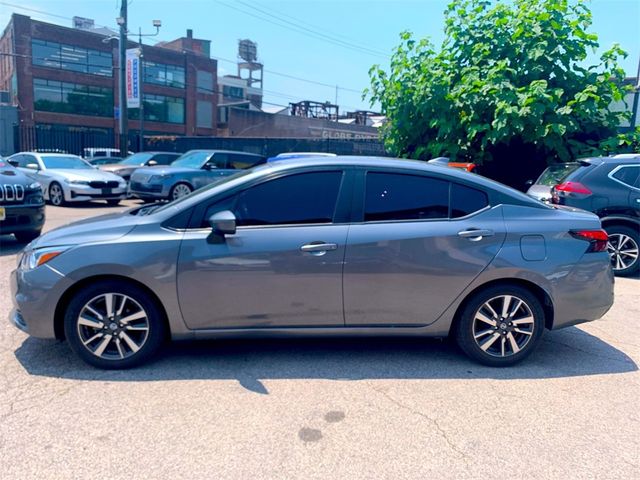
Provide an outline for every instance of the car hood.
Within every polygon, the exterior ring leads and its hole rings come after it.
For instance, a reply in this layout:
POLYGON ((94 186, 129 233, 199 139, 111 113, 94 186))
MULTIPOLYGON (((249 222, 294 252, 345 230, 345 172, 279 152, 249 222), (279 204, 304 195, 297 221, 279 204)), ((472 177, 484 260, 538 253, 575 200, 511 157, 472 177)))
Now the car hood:
POLYGON ((48 174, 69 180, 98 181, 122 181, 122 179, 115 174, 96 169, 52 169, 44 171, 48 174))
POLYGON ((35 181, 23 173, 12 167, 6 166, 0 167, 0 183, 5 184, 5 183, 14 184, 20 184, 24 186, 32 184, 35 181))
POLYGON ((191 173, 201 170, 199 169, 188 168, 182 167, 145 167, 136 169, 135 174, 136 176, 143 175, 178 175, 186 173, 191 173))
POLYGON ((122 213, 108 214, 78 221, 54 229, 47 232, 31 243, 27 248, 37 248, 62 245, 75 245, 96 242, 114 241, 130 232, 139 222, 140 217, 130 214, 128 210, 122 213))
POLYGON ((112 172, 122 170, 131 170, 139 168, 139 165, 129 165, 119 164, 115 163, 117 164, 110 164, 100 165, 99 168, 100 170, 108 172, 112 172))

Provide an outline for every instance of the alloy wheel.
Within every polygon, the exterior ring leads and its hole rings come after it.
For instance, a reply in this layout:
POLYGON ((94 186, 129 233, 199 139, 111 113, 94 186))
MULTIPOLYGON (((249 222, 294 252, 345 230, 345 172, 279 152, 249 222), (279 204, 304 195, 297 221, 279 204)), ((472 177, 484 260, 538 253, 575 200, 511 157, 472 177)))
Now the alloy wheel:
POLYGON ((615 271, 625 270, 631 266, 637 261, 640 251, 639 247, 635 240, 631 237, 622 233, 614 233, 609 235, 607 246, 607 249, 611 259, 612 266, 615 271))
POLYGON ((104 360, 121 360, 133 356, 143 347, 149 336, 149 319, 146 311, 137 301, 126 295, 118 293, 104 293, 93 298, 83 306, 76 321, 79 338, 86 349, 94 355, 104 360))
POLYGON ((177 184, 173 189, 172 195, 172 199, 175 200, 185 196, 191 193, 191 190, 189 186, 184 184, 177 184))
POLYGON ((522 299, 513 295, 501 295, 492 298, 481 305, 474 315, 473 322, 473 336, 478 347, 487 354, 496 357, 509 357, 521 352, 529 343, 532 339, 535 327, 535 322, 531 307, 522 299))
POLYGON ((55 206, 60 206, 63 202, 64 195, 61 187, 55 183, 51 185, 49 193, 51 203, 55 206))

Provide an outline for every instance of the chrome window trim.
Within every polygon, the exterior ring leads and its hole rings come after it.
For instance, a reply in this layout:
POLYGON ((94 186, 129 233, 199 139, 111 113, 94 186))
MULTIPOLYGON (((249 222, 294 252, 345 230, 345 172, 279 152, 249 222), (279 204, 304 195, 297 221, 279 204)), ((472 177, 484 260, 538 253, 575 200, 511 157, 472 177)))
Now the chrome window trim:
POLYGON ((620 184, 632 189, 636 191, 640 191, 640 188, 634 186, 626 183, 612 176, 620 170, 626 168, 640 168, 640 164, 626 164, 624 165, 620 165, 613 169, 607 176, 612 180, 620 184))

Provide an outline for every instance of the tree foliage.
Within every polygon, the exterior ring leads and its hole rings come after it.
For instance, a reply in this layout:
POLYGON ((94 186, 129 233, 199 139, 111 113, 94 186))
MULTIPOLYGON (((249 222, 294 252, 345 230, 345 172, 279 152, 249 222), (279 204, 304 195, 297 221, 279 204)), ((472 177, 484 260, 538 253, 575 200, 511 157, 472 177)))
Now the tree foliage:
POLYGON ((627 55, 617 45, 604 53, 596 65, 584 66, 587 56, 599 46, 596 34, 589 32, 592 14, 584 0, 515 0, 510 3, 494 3, 482 0, 452 0, 445 12, 445 40, 438 51, 427 38, 417 42, 409 32, 401 33, 401 42, 392 56, 388 72, 376 65, 370 69, 371 87, 365 93, 373 103, 378 102, 389 119, 383 130, 386 146, 397 155, 423 159, 442 155, 481 163, 492 159, 496 152, 515 144, 527 146, 543 159, 564 161, 587 155, 598 154, 628 141, 617 136, 617 128, 627 113, 610 111, 610 103, 623 100, 625 92, 623 85, 624 72, 618 65, 619 58, 627 55))

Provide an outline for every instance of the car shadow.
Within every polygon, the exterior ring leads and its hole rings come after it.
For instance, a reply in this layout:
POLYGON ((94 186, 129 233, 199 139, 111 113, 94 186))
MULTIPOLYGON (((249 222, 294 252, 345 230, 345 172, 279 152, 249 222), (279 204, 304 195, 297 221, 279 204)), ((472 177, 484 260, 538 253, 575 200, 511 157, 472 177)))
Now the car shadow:
POLYGON ((510 368, 490 368, 474 363, 462 354, 451 342, 432 339, 409 338, 329 339, 275 339, 174 342, 155 361, 135 369, 115 371, 98 370, 85 364, 74 355, 65 342, 48 341, 29 338, 15 351, 16 358, 29 374, 34 375, 78 380, 119 381, 131 382, 198 379, 205 380, 237 380, 245 389, 262 394, 269 394, 262 381, 274 379, 325 379, 347 381, 378 379, 493 379, 502 380, 555 378, 632 372, 639 369, 633 360, 621 351, 601 340, 575 327, 555 332, 547 332, 538 350, 521 364, 510 368))
POLYGON ((19 252, 26 246, 28 242, 20 242, 12 235, 0 235, 0 257, 5 256, 17 254, 19 252))

